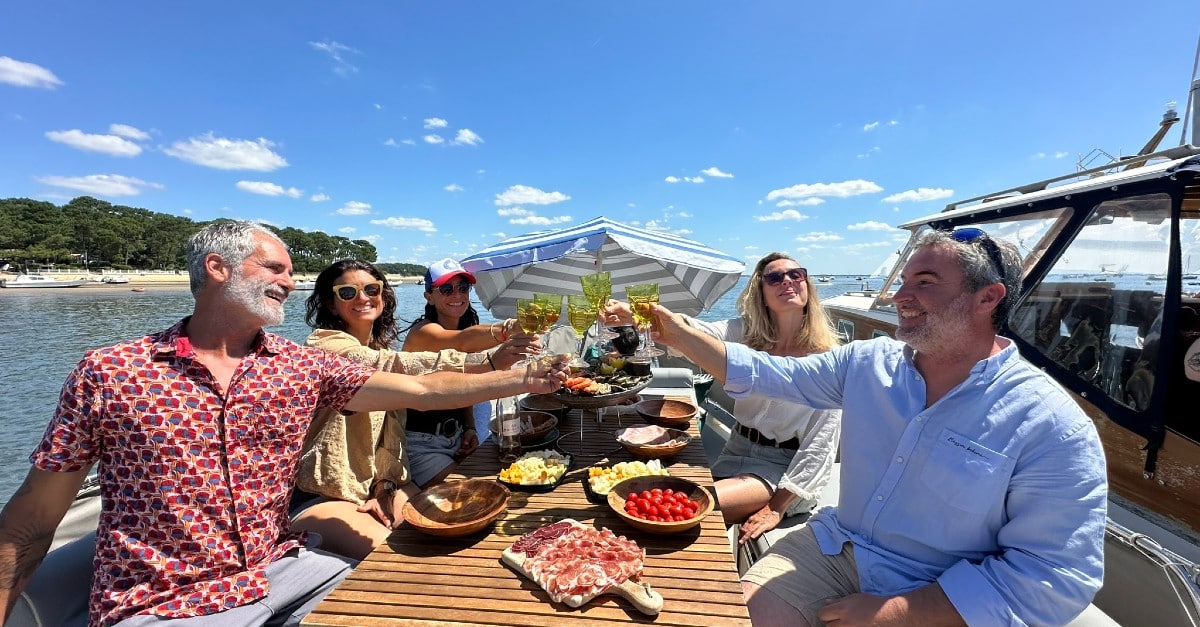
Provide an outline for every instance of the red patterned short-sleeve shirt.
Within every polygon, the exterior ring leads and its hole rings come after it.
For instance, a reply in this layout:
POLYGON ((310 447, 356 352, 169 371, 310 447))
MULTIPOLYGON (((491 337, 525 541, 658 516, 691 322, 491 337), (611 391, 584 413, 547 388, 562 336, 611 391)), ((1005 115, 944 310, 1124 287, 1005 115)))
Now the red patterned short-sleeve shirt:
POLYGON ((109 625, 136 614, 184 617, 209 614, 249 603, 269 593, 264 567, 300 544, 300 535, 288 533, 288 507, 295 467, 312 416, 318 409, 343 407, 375 371, 322 350, 302 346, 271 333, 261 332, 254 349, 240 363, 225 394, 219 393, 208 369, 196 360, 184 332, 185 320, 161 333, 88 353, 66 379, 57 411, 31 461, 39 469, 63 472, 79 471, 95 461, 102 488, 102 510, 98 529, 89 624, 109 625))

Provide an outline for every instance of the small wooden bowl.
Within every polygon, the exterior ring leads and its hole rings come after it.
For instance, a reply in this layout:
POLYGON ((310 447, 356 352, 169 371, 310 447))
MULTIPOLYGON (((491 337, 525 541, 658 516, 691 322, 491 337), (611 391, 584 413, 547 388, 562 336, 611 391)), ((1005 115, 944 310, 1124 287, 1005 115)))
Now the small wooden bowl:
POLYGON ((616 434, 616 441, 635 457, 646 460, 653 459, 663 459, 672 457, 683 451, 692 440, 692 436, 685 431, 671 428, 664 428, 670 440, 669 444, 639 444, 626 441, 623 437, 625 429, 619 430, 616 434))
POLYGON ((520 408, 526 410, 544 412, 554 415, 560 422, 566 419, 569 408, 567 404, 556 398, 554 394, 544 395, 540 395, 530 394, 520 399, 520 408))
POLYGON ((675 399, 649 399, 638 402, 633 406, 646 423, 667 427, 686 429, 698 412, 698 408, 689 402, 675 399))
POLYGON ((519 439, 523 445, 530 445, 542 442, 550 432, 557 426, 559 419, 550 413, 539 411, 524 410, 519 412, 519 417, 522 422, 529 420, 532 426, 529 430, 522 431, 519 435, 519 439))
POLYGON ((505 514, 510 494, 508 488, 492 480, 480 479, 469 479, 438 484, 419 493, 403 505, 402 512, 404 520, 419 530, 430 535, 445 537, 456 537, 468 535, 480 531, 505 514))
POLYGON ((640 530, 651 533, 664 535, 682 533, 698 525, 715 508, 715 500, 709 492, 698 484, 682 478, 658 475, 633 477, 616 484, 609 493, 607 499, 609 507, 621 518, 630 525, 640 530), (698 502, 701 506, 695 517, 685 521, 671 522, 662 522, 652 521, 632 516, 625 511, 626 496, 634 492, 638 493, 655 488, 670 489, 687 494, 689 498, 698 502))

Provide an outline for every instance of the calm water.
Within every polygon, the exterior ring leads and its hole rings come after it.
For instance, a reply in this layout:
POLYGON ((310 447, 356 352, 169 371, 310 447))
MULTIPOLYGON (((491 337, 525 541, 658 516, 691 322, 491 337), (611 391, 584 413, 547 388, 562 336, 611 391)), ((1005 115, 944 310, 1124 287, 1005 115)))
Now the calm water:
MULTIPOLYGON (((142 294, 119 288, 93 289, 87 287, 75 289, 20 290, 0 289, 0 389, 6 396, 0 403, 0 422, 5 432, 0 441, 0 505, 6 502, 28 471, 28 455, 40 440, 48 420, 52 416, 63 381, 85 351, 165 329, 192 311, 193 300, 186 288, 150 288, 142 294)), ((304 324, 304 299, 309 292, 299 292, 287 301, 285 324, 271 330, 301 343, 312 330, 304 324)), ((414 318, 424 310, 421 286, 397 285, 399 317, 414 318)), ((743 286, 741 282, 700 318, 715 321, 736 316, 735 301, 743 286)), ((817 286, 823 298, 858 288, 861 283, 850 277, 817 286)), ((495 319, 476 302, 476 307, 485 323, 495 319)))

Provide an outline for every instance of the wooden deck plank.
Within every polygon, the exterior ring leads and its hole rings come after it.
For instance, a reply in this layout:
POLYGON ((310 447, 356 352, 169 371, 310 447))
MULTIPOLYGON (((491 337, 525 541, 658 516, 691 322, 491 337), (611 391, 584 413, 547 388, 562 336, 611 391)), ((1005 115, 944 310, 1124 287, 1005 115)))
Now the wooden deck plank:
MULTIPOLYGON (((717 510, 688 533, 672 536, 652 535, 629 526, 604 505, 588 502, 583 487, 589 465, 607 465, 632 459, 607 436, 592 433, 582 447, 565 481, 550 493, 513 492, 507 514, 490 529, 469 537, 452 539, 427 536, 403 524, 344 580, 302 623, 311 626, 504 625, 542 627, 550 625, 589 626, 640 623, 671 626, 750 625, 723 519, 717 510), (538 586, 502 563, 499 554, 521 535, 567 517, 587 525, 608 528, 637 542, 647 551, 642 578, 664 597, 664 610, 656 617, 642 615, 629 603, 614 595, 602 595, 577 610, 555 602, 538 586)), ((669 474, 712 486, 696 423, 690 429, 696 439, 667 466, 669 474)), ((495 478, 499 470, 495 442, 488 441, 459 467, 450 480, 472 477, 495 478)), ((618 417, 612 411, 602 425, 596 425, 591 412, 574 411, 559 429, 566 433, 579 429, 615 431, 618 417)), ((624 411, 619 418, 623 426, 640 423, 635 414, 624 411)))

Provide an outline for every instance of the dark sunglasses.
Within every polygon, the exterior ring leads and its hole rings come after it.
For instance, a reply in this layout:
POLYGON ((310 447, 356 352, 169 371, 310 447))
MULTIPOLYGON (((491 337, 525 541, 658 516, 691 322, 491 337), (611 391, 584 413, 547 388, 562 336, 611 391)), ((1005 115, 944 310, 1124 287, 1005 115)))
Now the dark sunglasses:
POLYGON ((964 227, 955 230, 950 234, 953 240, 963 243, 979 243, 987 253, 1002 283, 1006 281, 1006 274, 999 247, 987 233, 981 229, 973 227, 964 227))
POLYGON ((383 282, 377 281, 358 286, 351 284, 333 285, 333 293, 342 301, 351 301, 356 299, 360 291, 369 297, 373 298, 381 295, 383 288, 383 282))
POLYGON ((447 284, 440 285, 436 288, 443 296, 448 296, 454 293, 455 289, 461 294, 468 294, 472 285, 468 282, 460 282, 455 285, 447 284))
POLYGON ((799 268, 793 268, 786 271, 776 271, 763 274, 763 281, 770 286, 776 286, 782 283, 785 277, 795 282, 804 281, 809 277, 806 268, 799 268))

